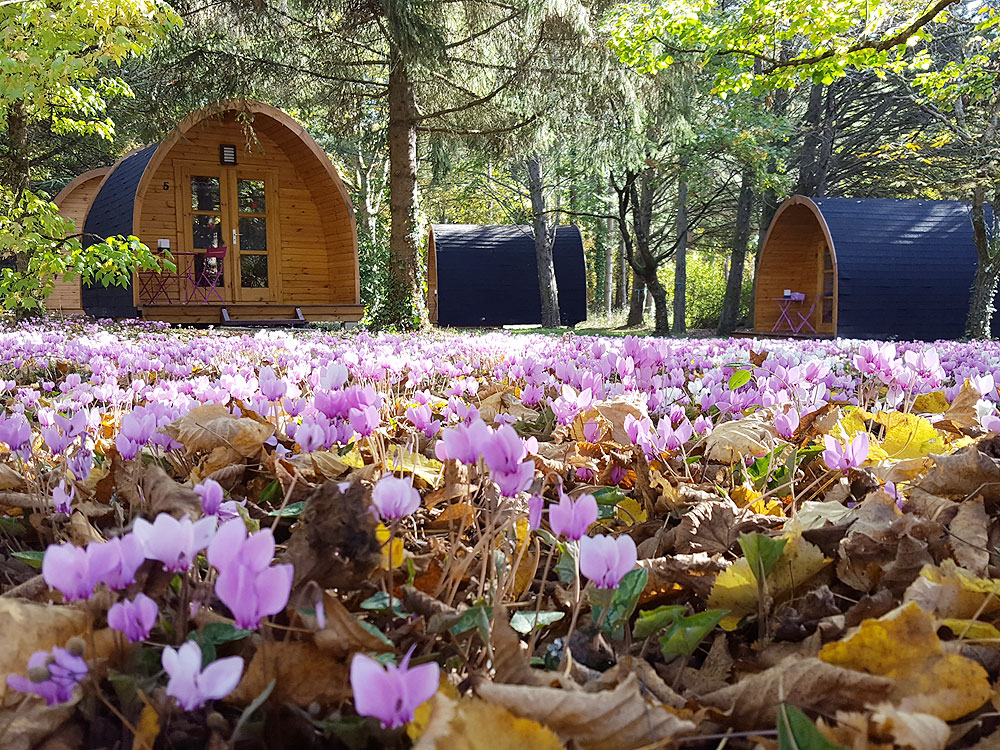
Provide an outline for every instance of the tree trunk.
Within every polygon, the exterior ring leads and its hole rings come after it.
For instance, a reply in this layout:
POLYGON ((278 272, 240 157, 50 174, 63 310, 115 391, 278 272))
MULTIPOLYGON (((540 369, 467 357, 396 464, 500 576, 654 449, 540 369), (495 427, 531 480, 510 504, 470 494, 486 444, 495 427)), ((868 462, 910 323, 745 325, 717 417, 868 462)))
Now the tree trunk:
MULTIPOLYGON (((677 333, 684 333, 686 329, 686 259, 688 226, 687 203, 688 184, 682 174, 678 183, 678 188, 675 229, 677 240, 675 254, 674 297, 673 304, 674 328, 677 333)), ((687 161, 684 157, 681 164, 682 171, 686 166, 687 161)))
POLYGON ((558 327, 561 323, 553 255, 554 231, 550 237, 549 225, 545 213, 546 207, 541 170, 541 155, 535 152, 527 161, 527 169, 529 181, 529 192, 532 208, 532 222, 535 244, 537 272, 541 302, 541 318, 542 326, 548 328, 558 327))
POLYGON ((641 326, 644 322, 645 294, 645 283, 639 274, 634 271, 632 273, 632 289, 630 297, 628 315, 625 327, 629 328, 641 326))
POLYGON ((616 233, 616 221, 610 217, 607 221, 607 240, 605 244, 605 252, 604 307, 605 316, 609 318, 612 314, 613 290, 616 281, 615 270, 615 247, 618 243, 615 241, 616 233))
POLYGON ((738 202, 736 222, 729 271, 721 314, 718 327, 718 333, 728 335, 734 331, 738 323, 745 265, 745 260, 749 239, 753 199, 753 174, 748 168, 743 174, 738 202))
POLYGON ((378 318, 379 323, 408 330, 427 325, 427 312, 423 293, 424 283, 419 247, 417 212, 417 153, 416 110, 413 86, 405 64, 398 52, 392 49, 390 56, 392 62, 389 78, 389 124, 388 129, 390 168, 390 203, 391 225, 390 233, 387 293, 378 318))
POLYGON ((810 89, 809 101, 803 120, 804 135, 798 160, 799 174, 795 192, 802 195, 811 196, 815 195, 818 173, 817 162, 821 139, 821 129, 820 125, 823 111, 823 100, 824 88, 823 84, 813 84, 810 89))
POLYGON ((659 335, 669 335, 671 331, 669 315, 669 309, 666 290, 656 274, 654 273, 646 278, 646 284, 650 291, 650 295, 654 303, 654 331, 659 335))
MULTIPOLYGON (((966 335, 972 339, 989 339, 991 335, 991 328, 994 305, 1000 271, 1000 253, 994 251, 999 239, 997 235, 998 219, 994 213, 991 222, 993 227, 987 227, 987 219, 985 213, 985 189, 980 185, 974 189, 972 205, 972 222, 977 255, 977 266, 970 298, 970 303, 966 326, 966 335)), ((1000 202, 994 200, 994 212, 1000 202)))

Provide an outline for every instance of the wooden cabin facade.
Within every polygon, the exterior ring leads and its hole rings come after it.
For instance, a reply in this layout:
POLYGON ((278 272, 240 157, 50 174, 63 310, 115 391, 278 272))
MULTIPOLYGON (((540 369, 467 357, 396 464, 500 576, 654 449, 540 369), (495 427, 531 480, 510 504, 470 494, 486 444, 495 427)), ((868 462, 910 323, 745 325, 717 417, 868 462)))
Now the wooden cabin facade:
MULTIPOLYGON (((428 239, 428 309, 431 322, 444 326, 470 327, 541 324, 541 300, 532 227, 519 225, 497 226, 435 224, 431 226, 428 239)), ((561 323, 565 326, 574 326, 587 318, 586 273, 582 237, 577 226, 558 226, 553 249, 561 323)))
MULTIPOLYGON (((110 168, 103 167, 88 171, 78 176, 65 186, 53 200, 58 207, 61 215, 73 221, 75 227, 79 229, 83 227, 91 204, 110 168)), ((80 281, 64 281, 60 279, 55 281, 54 289, 46 301, 46 306, 49 310, 63 314, 83 314, 80 281)))
POLYGON ((150 248, 168 248, 177 266, 177 273, 136 273, 129 288, 84 287, 80 292, 80 307, 94 317, 134 317, 178 323, 211 323, 271 320, 350 321, 361 318, 358 244, 352 204, 340 177, 327 156, 300 124, 274 107, 247 100, 230 100, 199 111, 185 118, 164 141, 125 154, 103 177, 82 222, 88 244, 112 235, 135 235, 150 248))
MULTIPOLYGON (((801 326, 799 334, 826 336, 931 340, 962 337, 977 260, 968 202, 900 199, 809 198, 795 195, 779 206, 764 241, 758 265, 754 313, 754 330, 762 333, 792 333, 791 328, 780 317, 784 308, 795 325, 807 316, 809 324, 801 326), (785 289, 804 296, 801 302, 790 306, 784 298, 785 289)), ((1000 333, 1000 316, 994 316, 994 337, 1000 333)))

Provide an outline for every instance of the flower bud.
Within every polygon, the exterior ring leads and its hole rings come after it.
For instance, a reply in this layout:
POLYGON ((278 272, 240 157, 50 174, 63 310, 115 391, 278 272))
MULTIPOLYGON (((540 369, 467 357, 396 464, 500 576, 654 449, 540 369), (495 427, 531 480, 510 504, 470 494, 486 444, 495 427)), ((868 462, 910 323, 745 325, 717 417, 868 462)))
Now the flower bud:
POLYGON ((51 674, 47 667, 40 665, 28 668, 27 675, 29 680, 34 683, 41 683, 51 679, 51 674))
POLYGON ((74 656, 78 657, 82 657, 86 649, 86 644, 82 637, 76 636, 71 638, 66 642, 65 649, 74 656))

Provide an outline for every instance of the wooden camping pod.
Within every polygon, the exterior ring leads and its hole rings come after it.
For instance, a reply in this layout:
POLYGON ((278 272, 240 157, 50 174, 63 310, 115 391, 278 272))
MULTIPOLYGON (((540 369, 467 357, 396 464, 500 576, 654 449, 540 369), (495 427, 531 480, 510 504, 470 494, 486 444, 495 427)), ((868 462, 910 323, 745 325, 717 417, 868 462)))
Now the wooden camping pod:
POLYGON ((157 277, 136 273, 129 288, 84 287, 79 295, 83 311, 95 317, 131 317, 180 323, 220 323, 225 309, 232 321, 293 320, 300 310, 306 320, 358 320, 362 314, 356 228, 351 200, 332 162, 301 125, 286 114, 266 104, 242 99, 222 102, 188 115, 162 142, 129 152, 107 171, 85 216, 87 238, 134 235, 151 248, 169 247, 179 270, 157 277), (209 258, 224 251, 224 258, 209 258))
MULTIPOLYGON (((109 170, 103 167, 88 171, 76 177, 61 190, 53 201, 57 205, 62 216, 74 222, 74 232, 82 233, 87 213, 92 202, 109 170)), ((63 314, 83 314, 79 281, 65 281, 60 279, 55 281, 54 289, 46 301, 46 305, 49 310, 63 314)))
MULTIPOLYGON (((930 340, 962 337, 977 260, 968 202, 903 199, 812 198, 794 195, 779 206, 762 246, 757 273, 753 330, 764 333, 789 333, 789 326, 779 322, 785 289, 802 294, 805 301, 789 309, 793 321, 798 324, 797 312, 807 317, 816 335, 867 338, 888 338, 930 340)), ((1000 316, 994 316, 994 338, 1000 333, 1000 316)), ((798 333, 813 334, 806 325, 798 333)))
MULTIPOLYGON (((534 237, 531 227, 516 225, 490 225, 435 224, 430 228, 428 240, 428 308, 430 321, 443 326, 468 327, 537 324, 541 323, 541 305, 534 237)), ((561 324, 572 327, 587 318, 586 271, 581 233, 577 226, 558 226, 555 236, 553 250, 561 324)))

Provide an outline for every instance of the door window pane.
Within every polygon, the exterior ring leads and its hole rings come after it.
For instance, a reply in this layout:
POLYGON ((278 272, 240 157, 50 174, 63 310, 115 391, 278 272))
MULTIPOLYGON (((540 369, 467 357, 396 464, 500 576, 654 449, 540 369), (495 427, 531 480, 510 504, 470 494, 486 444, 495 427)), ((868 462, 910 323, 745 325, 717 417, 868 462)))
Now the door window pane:
POLYGON ((253 252, 267 252, 266 226, 266 217, 249 217, 241 216, 239 219, 240 247, 242 251, 253 252))
POLYGON ((832 297, 834 293, 834 277, 832 273, 825 273, 823 281, 823 293, 825 297, 832 297))
POLYGON ((263 180, 238 179, 237 183, 238 187, 238 211, 241 213, 265 213, 266 209, 265 184, 263 180))
POLYGON ((221 199, 220 182, 219 177, 191 176, 191 209, 202 211, 218 211, 221 207, 221 199))
POLYGON ((240 260, 241 274, 241 284, 243 288, 268 288, 268 276, 267 255, 242 255, 240 260))
POLYGON ((832 256, 828 248, 824 248, 824 271, 832 271, 833 267, 832 256))
POLYGON ((823 299, 822 318, 822 323, 833 323, 833 299, 829 298, 823 299))
POLYGON ((193 227, 193 247, 198 250, 223 246, 221 219, 218 215, 194 215, 192 219, 193 227))

